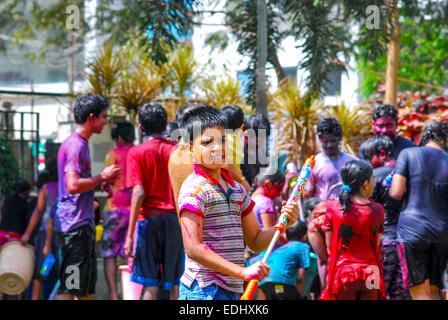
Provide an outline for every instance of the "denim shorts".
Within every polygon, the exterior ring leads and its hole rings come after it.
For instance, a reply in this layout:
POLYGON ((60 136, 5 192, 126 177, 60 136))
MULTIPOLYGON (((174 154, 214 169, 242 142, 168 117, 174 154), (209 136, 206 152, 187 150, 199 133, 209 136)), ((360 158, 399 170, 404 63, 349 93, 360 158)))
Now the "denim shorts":
POLYGON ((204 288, 200 287, 197 281, 194 281, 191 287, 187 287, 186 285, 181 282, 179 292, 179 300, 240 300, 241 295, 237 293, 231 292, 220 287, 215 284, 210 285, 204 288))
POLYGON ((138 222, 137 233, 131 277, 131 281, 138 283, 146 287, 157 287, 163 282, 163 290, 170 290, 173 285, 179 285, 181 276, 184 270, 184 252, 181 232, 176 212, 168 212, 162 215, 154 216, 138 222))

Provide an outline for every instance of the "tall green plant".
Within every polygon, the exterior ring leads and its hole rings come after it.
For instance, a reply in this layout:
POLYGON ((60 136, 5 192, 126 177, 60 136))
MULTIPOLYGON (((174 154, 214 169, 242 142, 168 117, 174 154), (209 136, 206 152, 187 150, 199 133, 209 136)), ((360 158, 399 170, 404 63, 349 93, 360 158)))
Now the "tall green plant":
POLYGON ((187 91, 191 91, 192 87, 199 78, 199 64, 195 58, 193 46, 188 41, 185 44, 177 46, 177 48, 169 54, 168 67, 171 72, 170 75, 170 81, 169 85, 176 96, 180 98, 180 105, 185 104, 187 91))
POLYGON ((11 192, 14 185, 18 180, 22 178, 22 173, 20 168, 19 163, 10 146, 0 136, 0 194, 6 194, 11 192))
POLYGON ((276 123, 276 125, 279 130, 280 138, 278 146, 280 150, 283 150, 288 152, 293 161, 297 161, 304 164, 305 159, 315 153, 317 149, 316 128, 323 105, 315 99, 302 93, 297 86, 297 82, 286 78, 280 85, 274 94, 270 107, 275 113, 272 118, 276 123))

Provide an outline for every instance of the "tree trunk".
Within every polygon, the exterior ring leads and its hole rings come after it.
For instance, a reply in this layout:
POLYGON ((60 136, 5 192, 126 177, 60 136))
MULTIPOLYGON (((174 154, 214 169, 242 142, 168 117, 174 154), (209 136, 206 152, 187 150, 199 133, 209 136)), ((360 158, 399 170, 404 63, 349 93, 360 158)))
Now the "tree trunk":
POLYGON ((270 48, 270 50, 268 50, 268 60, 273 66, 275 70, 277 76, 277 80, 279 84, 284 78, 285 80, 286 76, 286 75, 282 66, 281 65, 275 48, 270 48))
POLYGON ((397 0, 387 0, 387 4, 389 8, 392 8, 391 17, 391 23, 388 24, 389 33, 391 34, 388 44, 387 68, 386 75, 386 82, 385 103, 389 104, 396 107, 397 103, 398 81, 399 57, 401 32, 398 23, 398 17, 397 0))
MULTIPOLYGON (((70 51, 68 65, 68 81, 69 93, 73 96, 74 90, 75 66, 75 40, 73 32, 69 32, 70 42, 70 51)), ((71 113, 73 113, 73 97, 69 97, 69 101, 71 113)))
POLYGON ((267 15, 266 0, 257 0, 257 55, 256 78, 256 113, 267 114, 267 107, 266 84, 266 80, 265 69, 267 58, 267 15))

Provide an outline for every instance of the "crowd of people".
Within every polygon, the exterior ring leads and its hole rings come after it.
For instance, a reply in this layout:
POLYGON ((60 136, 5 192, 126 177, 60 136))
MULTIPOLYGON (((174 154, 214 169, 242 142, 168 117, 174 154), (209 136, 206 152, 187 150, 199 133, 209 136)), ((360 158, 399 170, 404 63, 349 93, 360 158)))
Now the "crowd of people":
POLYGON ((30 242, 32 233, 38 228, 34 239, 35 265, 32 286, 32 299, 92 299, 98 278, 95 226, 100 223, 104 226, 98 252, 104 259, 104 271, 111 301, 119 299, 117 280, 119 256, 127 262, 131 281, 142 285, 141 300, 156 300, 160 288, 170 292, 170 299, 189 300, 239 300, 248 281, 255 279, 261 281, 253 299, 284 300, 320 299, 329 300, 375 300, 446 299, 448 287, 448 123, 444 120, 427 122, 418 145, 397 134, 398 112, 393 106, 383 104, 374 109, 372 122, 373 136, 361 145, 358 157, 341 151, 342 128, 336 118, 322 118, 317 125, 317 134, 321 147, 299 203, 286 201, 299 174, 293 165, 267 163, 260 159, 266 158, 271 127, 268 117, 258 114, 245 116, 241 108, 235 105, 215 107, 187 103, 176 111, 176 122, 169 122, 166 110, 159 103, 146 103, 138 109, 138 129, 144 138, 142 144, 135 144, 135 126, 128 122, 114 123, 111 137, 117 145, 106 155, 104 171, 92 177, 88 140, 95 134, 100 134, 107 122, 108 99, 100 95, 88 93, 77 97, 74 107, 75 130, 61 145, 56 159, 48 165, 48 181, 40 186, 37 204, 30 219, 26 220, 27 200, 31 187, 27 181, 18 181, 14 192, 4 198, 0 226, 0 246, 10 241, 19 241, 24 245, 30 242), (289 219, 286 230, 278 239, 265 264, 262 260, 281 217, 289 219), (56 256, 56 263, 49 275, 43 276, 40 269, 48 254, 56 256), (94 191, 107 193, 105 206, 101 210, 94 191), (77 279, 73 280, 73 267, 77 270, 77 279))

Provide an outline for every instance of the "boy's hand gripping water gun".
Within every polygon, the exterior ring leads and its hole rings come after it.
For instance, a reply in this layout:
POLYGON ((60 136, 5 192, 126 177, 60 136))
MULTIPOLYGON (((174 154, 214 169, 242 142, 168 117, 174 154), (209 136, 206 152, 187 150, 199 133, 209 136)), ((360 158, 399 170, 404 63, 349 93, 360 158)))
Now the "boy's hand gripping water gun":
MULTIPOLYGON (((291 192, 287 203, 293 202, 297 203, 302 193, 307 181, 310 176, 311 172, 315 165, 315 157, 314 155, 307 159, 303 167, 295 185, 291 192)), ((273 228, 276 230, 274 235, 264 256, 262 262, 266 263, 271 252, 281 233, 285 231, 289 221, 286 216, 282 215, 279 220, 278 224, 273 228)), ((241 300, 251 300, 259 284, 259 280, 255 279, 251 279, 248 284, 245 291, 241 297, 241 300)))

